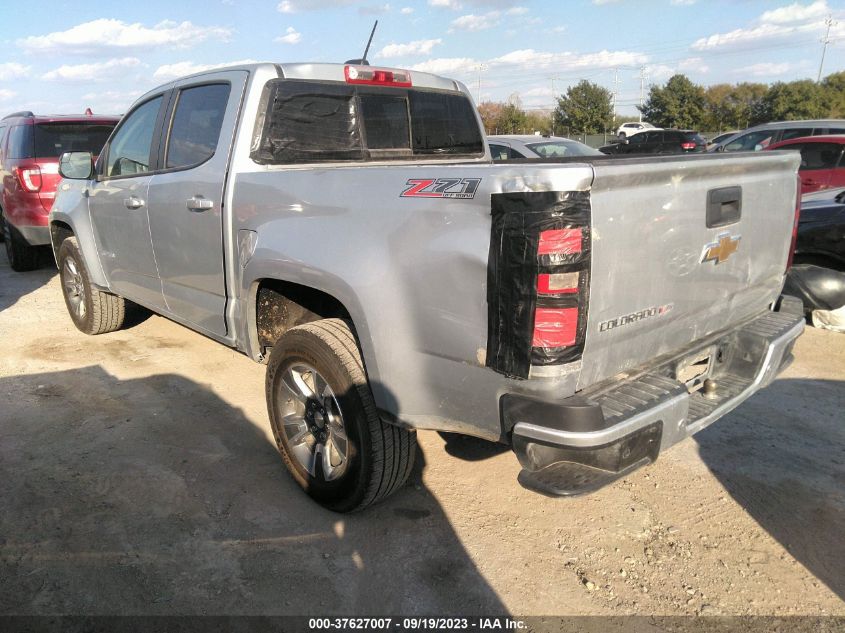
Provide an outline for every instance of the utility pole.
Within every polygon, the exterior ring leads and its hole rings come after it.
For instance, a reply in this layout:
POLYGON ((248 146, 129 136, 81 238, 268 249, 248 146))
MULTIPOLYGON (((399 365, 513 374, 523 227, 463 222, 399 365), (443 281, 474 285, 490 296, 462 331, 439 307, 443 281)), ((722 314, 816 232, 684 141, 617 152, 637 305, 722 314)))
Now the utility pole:
POLYGON ((619 87, 620 81, 618 75, 618 68, 614 68, 614 75, 613 108, 613 128, 616 129, 616 125, 617 113, 616 115, 619 87))
POLYGON ((555 130, 555 115, 558 105, 557 101, 556 80, 556 76, 551 78, 552 85, 552 89, 553 107, 551 117, 551 135, 556 137, 555 130))
POLYGON ((827 19, 825 20, 826 28, 826 32, 825 37, 821 41, 823 44, 822 54, 817 78, 817 83, 819 83, 821 79, 822 71, 823 66, 827 47, 831 40, 829 36, 831 28, 835 23, 833 19, 832 20, 832 15, 828 15, 827 19))
POLYGON ((480 63, 472 68, 478 72, 477 81, 477 103, 480 104, 481 100, 482 72, 486 72, 488 69, 488 64, 480 63))
POLYGON ((642 122, 642 108, 644 104, 644 89, 645 81, 647 80, 646 67, 644 64, 640 69, 640 96, 639 103, 640 107, 639 118, 639 122, 642 122))

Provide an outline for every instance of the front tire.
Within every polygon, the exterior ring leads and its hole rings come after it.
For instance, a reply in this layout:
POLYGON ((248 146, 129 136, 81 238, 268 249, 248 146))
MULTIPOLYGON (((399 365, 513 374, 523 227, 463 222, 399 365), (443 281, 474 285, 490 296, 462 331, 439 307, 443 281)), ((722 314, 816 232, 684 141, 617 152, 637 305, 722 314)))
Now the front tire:
POLYGON ((125 303, 122 297, 98 290, 92 287, 84 261, 75 236, 63 240, 58 253, 58 264, 65 303, 74 325, 85 334, 94 335, 115 331, 122 326, 125 315, 125 303))
POLYGON ((278 449, 291 475, 307 494, 324 507, 337 512, 349 512, 362 509, 387 497, 404 485, 412 469, 416 445, 416 432, 385 423, 378 415, 355 339, 348 325, 340 319, 326 319, 291 328, 275 343, 270 356, 266 379, 266 395, 271 424, 278 449))

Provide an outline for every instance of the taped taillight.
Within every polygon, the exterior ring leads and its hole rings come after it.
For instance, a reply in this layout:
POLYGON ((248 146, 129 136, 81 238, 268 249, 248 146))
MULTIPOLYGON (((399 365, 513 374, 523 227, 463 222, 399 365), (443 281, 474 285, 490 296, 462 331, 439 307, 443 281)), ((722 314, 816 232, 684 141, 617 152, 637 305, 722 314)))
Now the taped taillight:
POLYGON ((801 196, 802 184, 800 176, 798 176, 797 181, 796 196, 796 200, 794 212, 794 218, 791 241, 786 268, 786 272, 790 269, 793 263, 795 251, 797 244, 798 232, 800 216, 801 204, 802 194, 801 196))
POLYGON ((567 294, 577 293, 579 289, 580 272, 557 273, 540 273, 538 276, 537 290, 539 294, 544 295, 567 294))
POLYGON ((576 341, 579 312, 578 308, 543 308, 537 307, 535 313, 535 318, 532 342, 532 346, 536 348, 559 348, 574 345, 576 341))
POLYGON ((26 191, 34 193, 40 191, 42 184, 42 177, 40 168, 37 165, 32 167, 23 167, 17 168, 18 179, 22 188, 26 191))
POLYGON ((582 250, 582 232, 581 228, 568 228, 562 229, 545 230, 540 233, 538 247, 538 255, 564 255, 580 253, 582 250))
POLYGON ((344 72, 346 82, 352 84, 362 84, 397 87, 412 87, 411 75, 409 71, 365 66, 361 66, 345 65, 344 72))
POLYGON ((580 361, 585 346, 590 282, 591 234, 590 191, 521 191, 491 195, 492 224, 487 276, 488 324, 487 366, 507 376, 519 378, 558 375, 556 367, 580 361))
POLYGON ((563 228, 547 228, 540 231, 537 237, 537 261, 536 296, 532 337, 532 364, 543 365, 571 362, 579 358, 583 344, 583 331, 586 321, 587 296, 587 283, 589 279, 589 227, 585 225, 574 225, 571 218, 563 228))

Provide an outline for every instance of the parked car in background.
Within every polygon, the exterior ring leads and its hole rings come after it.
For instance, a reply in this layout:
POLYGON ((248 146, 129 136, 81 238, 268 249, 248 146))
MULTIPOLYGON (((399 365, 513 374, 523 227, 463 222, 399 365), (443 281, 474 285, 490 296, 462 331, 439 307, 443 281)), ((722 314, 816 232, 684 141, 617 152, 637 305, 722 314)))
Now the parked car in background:
POLYGON ((825 189, 845 186, 845 157, 842 152, 845 148, 845 135, 827 135, 812 137, 803 137, 768 145, 767 150, 798 150, 801 154, 801 164, 799 169, 802 185, 802 195, 825 189))
POLYGON ((800 137, 835 134, 845 134, 845 120, 837 119, 828 119, 824 120, 809 120, 776 122, 763 124, 746 129, 714 145, 707 150, 711 152, 756 151, 764 149, 774 143, 800 137))
POLYGON ((617 129, 617 136, 621 139, 633 136, 647 130, 660 129, 647 122, 625 122, 617 129))
POLYGON ((48 217, 59 181, 58 162, 61 154, 72 151, 85 151, 97 155, 119 120, 118 116, 70 115, 35 115, 28 110, 7 115, 0 122, 0 227, 10 265, 14 271, 32 270, 38 263, 38 246, 51 244, 48 217))
POLYGON ((494 161, 523 158, 557 158, 575 156, 588 156, 603 155, 599 151, 580 142, 561 137, 528 135, 491 135, 486 138, 494 161))
POLYGON ((729 138, 741 132, 738 130, 727 131, 716 136, 711 139, 707 140, 707 150, 719 144, 729 138))
POLYGON ((807 194, 802 197, 801 207, 793 266, 789 269, 783 293, 800 298, 814 326, 845 332, 845 186, 807 194))
POLYGON ((812 264, 845 272, 845 186, 812 193, 802 197, 801 208, 794 259, 795 263, 812 264))
POLYGON ((689 130, 662 129, 664 130, 650 130, 625 139, 620 142, 607 145, 599 148, 602 153, 615 155, 634 154, 679 154, 705 151, 706 143, 698 132, 689 130))

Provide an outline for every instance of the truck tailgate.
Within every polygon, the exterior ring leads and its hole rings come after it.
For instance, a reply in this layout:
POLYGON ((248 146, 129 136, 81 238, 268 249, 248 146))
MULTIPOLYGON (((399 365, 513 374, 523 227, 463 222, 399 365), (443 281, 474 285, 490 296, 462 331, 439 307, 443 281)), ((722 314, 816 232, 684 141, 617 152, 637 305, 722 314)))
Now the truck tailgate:
POLYGON ((593 237, 589 309, 582 367, 577 388, 581 389, 683 347, 700 338, 740 322, 765 309, 781 292, 792 233, 797 187, 798 154, 770 152, 752 155, 594 161, 594 176, 590 194, 593 237))

